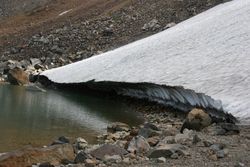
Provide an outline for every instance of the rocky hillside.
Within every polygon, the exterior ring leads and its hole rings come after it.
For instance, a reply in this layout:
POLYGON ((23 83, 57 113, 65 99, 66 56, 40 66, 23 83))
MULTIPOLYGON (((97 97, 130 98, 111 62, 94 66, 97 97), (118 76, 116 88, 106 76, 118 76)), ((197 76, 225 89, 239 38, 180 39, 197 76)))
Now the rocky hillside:
MULTIPOLYGON (((223 2, 223 0, 182 0, 184 1, 170 0, 167 1, 163 0, 104 0, 100 1, 94 0, 90 2, 85 0, 70 2, 63 0, 55 0, 42 8, 41 5, 39 9, 25 14, 15 15, 2 20, 0 26, 0 60, 4 62, 11 59, 20 61, 24 59, 29 61, 30 58, 40 58, 42 66, 46 65, 50 68, 63 65, 83 59, 120 46, 166 29, 205 10, 223 2)), ((8 6, 10 4, 2 4, 2 7, 8 6)), ((13 0, 5 1, 6 2, 14 2, 13 0)))

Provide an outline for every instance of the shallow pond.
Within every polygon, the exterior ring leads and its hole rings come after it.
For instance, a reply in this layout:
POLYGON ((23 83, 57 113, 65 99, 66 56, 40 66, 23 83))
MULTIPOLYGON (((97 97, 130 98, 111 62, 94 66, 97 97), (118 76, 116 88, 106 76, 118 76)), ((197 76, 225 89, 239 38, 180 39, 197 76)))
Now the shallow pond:
POLYGON ((96 135, 97 135, 106 131, 107 123, 118 121, 134 125, 142 124, 142 117, 137 113, 135 113, 133 108, 122 102, 105 98, 69 92, 61 92, 52 90, 48 90, 45 92, 30 90, 24 87, 5 85, 0 85, 0 152, 8 151, 19 148, 25 145, 41 146, 50 144, 53 140, 60 136, 68 136, 72 138, 80 136, 84 138, 90 143, 96 142, 96 135))

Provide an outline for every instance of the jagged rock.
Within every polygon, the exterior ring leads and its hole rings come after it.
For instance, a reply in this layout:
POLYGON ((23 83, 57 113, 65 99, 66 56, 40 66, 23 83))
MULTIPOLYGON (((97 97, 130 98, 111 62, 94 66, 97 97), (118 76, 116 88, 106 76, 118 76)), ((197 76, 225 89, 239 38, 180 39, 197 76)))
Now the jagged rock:
POLYGON ((86 148, 88 144, 88 142, 84 139, 80 137, 79 136, 76 140, 76 143, 77 149, 81 150, 86 148))
POLYGON ((9 70, 8 75, 8 82, 12 83, 10 84, 19 85, 24 85, 29 83, 29 79, 28 75, 21 69, 16 67, 13 69, 9 70))
POLYGON ((150 150, 150 146, 147 141, 143 136, 137 136, 133 138, 130 142, 128 146, 128 149, 127 150, 132 153, 139 153, 139 154, 148 152, 150 150))
POLYGON ((190 129, 191 129, 199 131, 208 126, 211 125, 212 121, 212 119, 210 117, 204 110, 195 108, 196 109, 191 110, 188 114, 186 119, 181 129, 181 131, 182 133, 185 128, 190 129))
POLYGON ((183 145, 177 144, 166 144, 168 145, 164 145, 152 150, 152 152, 151 150, 148 156, 150 158, 157 158, 162 157, 169 158, 175 153, 177 153, 179 155, 183 155, 188 154, 185 151, 185 147, 183 145))
POLYGON ((16 151, 4 154, 5 155, 0 156, 0 166, 8 167, 21 166, 31 166, 32 164, 49 162, 53 165, 59 165, 63 159, 67 159, 71 160, 74 159, 74 151, 72 146, 68 144, 63 144, 65 145, 57 145, 44 148, 40 149, 41 148, 34 148, 32 147, 26 148, 16 151))
POLYGON ((126 150, 117 146, 108 144, 106 144, 90 152, 90 154, 98 159, 102 159, 101 160, 103 159, 105 155, 110 155, 110 156, 114 155, 118 155, 122 156, 128 153, 126 150))
POLYGON ((114 122, 116 123, 111 123, 113 124, 109 125, 108 124, 107 131, 113 133, 119 131, 126 131, 127 132, 131 129, 130 126, 124 123, 118 122, 114 122))

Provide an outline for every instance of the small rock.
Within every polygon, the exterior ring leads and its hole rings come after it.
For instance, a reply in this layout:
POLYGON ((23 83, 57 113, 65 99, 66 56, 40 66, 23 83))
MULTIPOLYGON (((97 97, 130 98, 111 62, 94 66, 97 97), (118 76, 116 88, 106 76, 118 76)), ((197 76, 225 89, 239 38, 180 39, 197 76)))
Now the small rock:
POLYGON ((95 167, 97 163, 96 161, 90 159, 86 159, 85 162, 85 166, 88 167, 95 167))
POLYGON ((88 142, 84 139, 80 137, 79 136, 76 140, 76 143, 77 149, 81 150, 86 148, 88 144, 88 142))
POLYGON ((245 167, 245 164, 241 163, 242 162, 238 162, 233 166, 236 167, 245 167))
POLYGON ((110 156, 114 155, 118 155, 122 156, 128 153, 126 150, 117 146, 108 144, 104 144, 106 145, 103 145, 100 147, 90 152, 90 154, 98 159, 102 160, 103 159, 105 155, 110 155, 110 156))
POLYGON ((119 155, 115 155, 109 156, 111 155, 105 155, 104 157, 104 161, 113 163, 117 163, 122 161, 122 157, 119 155))
POLYGON ((90 156, 86 153, 84 151, 80 151, 76 156, 74 162, 77 163, 84 163, 86 159, 90 158, 90 156))
POLYGON ((155 137, 148 138, 147 141, 151 147, 155 146, 159 143, 160 139, 158 136, 153 136, 155 137))
POLYGON ((143 136, 137 136, 133 138, 130 142, 128 146, 128 149, 126 149, 130 152, 135 153, 145 153, 149 151, 150 147, 150 146, 147 141, 143 136))
POLYGON ((54 165, 53 165, 48 162, 44 163, 43 163, 38 166, 40 167, 54 167, 54 165))
POLYGON ((168 29, 176 25, 176 23, 172 22, 170 23, 168 23, 164 28, 164 29, 168 29))
POLYGON ((41 64, 42 63, 40 59, 36 58, 31 58, 30 60, 30 64, 33 66, 38 65, 36 64, 41 64))
POLYGON ((153 31, 154 31, 160 28, 161 27, 158 21, 159 20, 154 19, 149 22, 145 24, 144 25, 142 28, 142 30, 146 31, 150 31, 148 30, 153 31))
POLYGON ((179 144, 166 144, 168 145, 164 145, 157 148, 153 150, 149 153, 149 158, 156 158, 163 157, 167 158, 171 157, 174 153, 177 153, 179 155, 184 155, 186 154, 184 150, 185 150, 185 147, 179 144))
POLYGON ((179 155, 176 153, 173 154, 169 157, 172 159, 178 159, 179 155))
POLYGON ((131 158, 128 157, 124 158, 122 162, 126 164, 129 164, 130 163, 130 159, 131 158))
POLYGON ((119 131, 126 131, 127 132, 131 129, 130 126, 124 123, 118 122, 114 122, 116 123, 111 123, 113 124, 109 125, 108 124, 107 131, 113 133, 119 131))
POLYGON ((166 158, 164 157, 159 157, 157 160, 158 163, 166 163, 166 158))
POLYGON ((218 126, 219 126, 223 129, 225 130, 227 135, 238 134, 240 133, 239 127, 237 125, 230 123, 219 123, 218 126))
POLYGON ((146 138, 152 137, 154 136, 158 136, 162 134, 162 133, 158 127, 153 124, 149 123, 145 123, 143 128, 139 129, 138 135, 142 136, 146 138))
POLYGON ((70 141, 67 137, 63 136, 62 136, 58 138, 58 140, 64 143, 69 143, 70 141))

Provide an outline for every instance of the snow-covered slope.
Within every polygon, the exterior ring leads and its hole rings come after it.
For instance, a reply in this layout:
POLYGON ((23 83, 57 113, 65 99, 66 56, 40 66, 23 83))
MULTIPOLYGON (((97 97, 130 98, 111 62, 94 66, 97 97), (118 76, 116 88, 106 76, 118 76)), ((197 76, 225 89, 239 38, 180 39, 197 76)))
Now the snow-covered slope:
POLYGON ((140 83, 144 82, 162 85, 177 86, 182 86, 187 89, 191 89, 210 96, 215 99, 221 100, 224 110, 228 111, 237 116, 244 118, 250 117, 250 0, 234 0, 211 9, 171 28, 155 35, 130 44, 112 51, 72 64, 59 68, 46 71, 41 74, 47 77, 52 81, 58 83, 80 83, 92 80, 99 81, 108 81, 134 83, 140 83))

